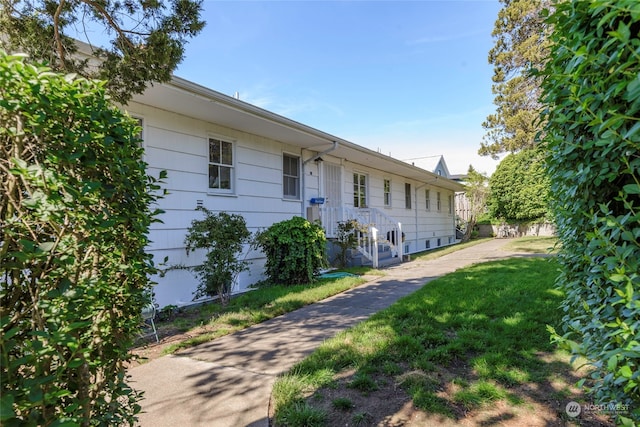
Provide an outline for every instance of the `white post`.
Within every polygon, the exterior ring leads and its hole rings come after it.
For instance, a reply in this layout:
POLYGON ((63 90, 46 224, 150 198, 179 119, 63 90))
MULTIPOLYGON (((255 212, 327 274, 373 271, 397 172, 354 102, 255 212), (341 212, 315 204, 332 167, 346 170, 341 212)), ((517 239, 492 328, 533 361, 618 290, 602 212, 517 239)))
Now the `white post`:
POLYGON ((400 222, 398 224, 398 234, 399 234, 396 238, 396 242, 398 242, 398 255, 401 263, 402 261, 403 263, 404 248, 402 236, 402 226, 400 222))
POLYGON ((374 227, 371 227, 371 232, 373 243, 371 248, 372 252, 372 259, 373 269, 377 269, 379 265, 378 254, 378 239, 377 235, 378 233, 378 229, 374 227))

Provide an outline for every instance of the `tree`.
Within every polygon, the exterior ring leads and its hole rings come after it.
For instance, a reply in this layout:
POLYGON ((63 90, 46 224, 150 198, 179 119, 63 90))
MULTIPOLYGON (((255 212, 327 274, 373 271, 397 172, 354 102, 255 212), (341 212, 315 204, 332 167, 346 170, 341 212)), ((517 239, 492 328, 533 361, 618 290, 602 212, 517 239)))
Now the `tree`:
POLYGON ((465 187, 465 197, 468 203, 468 219, 463 240, 466 241, 470 239, 474 228, 477 223, 478 217, 486 211, 487 205, 486 205, 489 192, 488 181, 489 180, 487 176, 475 170, 472 165, 469 165, 465 187))
POLYGON ((215 213, 205 208, 197 208, 205 213, 205 218, 201 220, 193 220, 188 230, 185 240, 187 254, 197 249, 203 249, 207 251, 203 264, 188 268, 195 272, 201 281, 194 295, 194 299, 206 296, 212 297, 218 295, 221 305, 226 305, 230 299, 233 283, 239 273, 247 269, 247 262, 238 258, 245 244, 252 244, 252 234, 247 230, 246 222, 242 216, 223 212, 215 213))
POLYGON ((147 175, 139 139, 137 121, 112 106, 105 94, 104 83, 52 73, 49 69, 30 65, 20 56, 8 56, 0 50, 0 382, 0 424, 5 425, 133 425, 141 396, 129 387, 126 380, 126 365, 131 357, 129 350, 139 330, 142 307, 149 303, 150 275, 155 273, 152 256, 145 253, 150 225, 159 212, 149 208, 156 200, 157 181, 147 175))
POLYGON ((549 182, 544 165, 544 152, 540 149, 527 149, 514 154, 507 155, 500 163, 490 179, 490 192, 488 204, 491 216, 508 221, 525 222, 539 220, 549 217, 549 182))
POLYGON ((557 284, 565 292, 563 329, 553 336, 576 356, 586 359, 593 368, 591 379, 586 385, 596 403, 618 405, 618 422, 627 425, 640 421, 640 241, 640 59, 640 3, 636 0, 559 1, 549 23, 554 26, 550 59, 543 71, 543 101, 547 105, 546 122, 547 165, 551 181, 551 192, 559 239, 562 244, 559 256, 561 271, 557 284))
POLYGON ((539 100, 540 90, 540 79, 531 71, 542 66, 545 62, 548 43, 549 27, 539 13, 549 4, 549 0, 500 0, 505 5, 500 11, 492 34, 496 40, 494 47, 489 52, 489 63, 494 65, 493 85, 492 90, 495 95, 494 102, 497 108, 496 112, 488 116, 482 125, 487 131, 479 150, 479 155, 489 155, 496 159, 500 153, 517 151, 535 146, 535 136, 541 129, 539 118, 541 107, 539 100))
POLYGON ((133 94, 141 93, 149 82, 165 82, 170 80, 172 73, 183 58, 184 48, 188 38, 197 35, 205 25, 199 18, 202 0, 129 0, 125 1, 111 0, 96 1, 92 0, 0 0, 0 25, 3 35, 0 39, 0 47, 8 51, 21 51, 27 53, 33 60, 46 62, 54 70, 69 73, 77 73, 85 77, 106 80, 109 91, 114 99, 125 104, 133 94), (92 33, 106 33, 110 38, 111 46, 91 46, 92 55, 99 60, 99 65, 77 52, 77 45, 73 38, 83 38, 92 45, 92 33))

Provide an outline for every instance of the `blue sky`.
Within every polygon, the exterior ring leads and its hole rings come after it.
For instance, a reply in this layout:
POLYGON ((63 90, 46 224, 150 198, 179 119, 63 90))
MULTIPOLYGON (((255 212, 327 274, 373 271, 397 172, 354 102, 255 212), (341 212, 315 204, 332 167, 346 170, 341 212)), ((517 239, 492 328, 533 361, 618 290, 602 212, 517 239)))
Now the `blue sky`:
POLYGON ((443 155, 452 173, 465 173, 470 163, 478 170, 491 174, 498 162, 476 154, 485 131, 481 125, 486 116, 495 110, 491 88, 492 67, 487 61, 488 52, 494 42, 491 34, 500 6, 497 0, 393 1, 205 1, 203 17, 207 24, 204 30, 188 43, 185 59, 176 71, 176 75, 229 95, 239 92, 240 99, 355 143, 403 160, 443 155))

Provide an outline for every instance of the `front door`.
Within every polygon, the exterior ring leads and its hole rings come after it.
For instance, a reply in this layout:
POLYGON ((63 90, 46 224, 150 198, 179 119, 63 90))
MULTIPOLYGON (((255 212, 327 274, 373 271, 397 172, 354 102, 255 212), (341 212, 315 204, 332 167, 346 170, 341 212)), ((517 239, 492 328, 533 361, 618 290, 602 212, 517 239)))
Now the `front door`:
POLYGON ((327 233, 327 237, 334 237, 336 223, 342 220, 342 187, 341 166, 337 164, 333 164, 328 162, 323 162, 324 176, 323 180, 325 201, 324 209, 323 224, 327 233))

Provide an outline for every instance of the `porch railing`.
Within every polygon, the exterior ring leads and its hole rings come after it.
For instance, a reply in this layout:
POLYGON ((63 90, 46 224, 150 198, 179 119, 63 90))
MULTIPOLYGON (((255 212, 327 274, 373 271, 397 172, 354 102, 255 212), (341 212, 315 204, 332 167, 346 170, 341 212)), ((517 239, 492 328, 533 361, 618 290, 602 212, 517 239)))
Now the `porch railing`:
POLYGON ((398 257, 402 260, 403 255, 402 234, 401 224, 390 217, 378 209, 373 208, 327 207, 320 207, 320 213, 322 225, 328 238, 337 238, 338 223, 342 221, 356 220, 359 223, 366 226, 367 232, 357 232, 358 249, 366 258, 372 262, 374 268, 378 268, 378 254, 380 245, 387 245, 393 255, 398 257))

